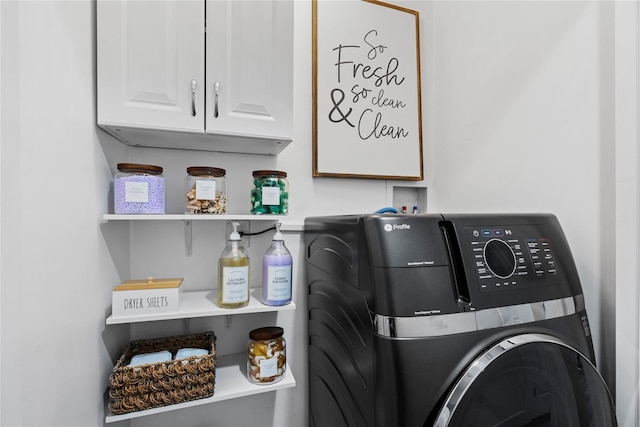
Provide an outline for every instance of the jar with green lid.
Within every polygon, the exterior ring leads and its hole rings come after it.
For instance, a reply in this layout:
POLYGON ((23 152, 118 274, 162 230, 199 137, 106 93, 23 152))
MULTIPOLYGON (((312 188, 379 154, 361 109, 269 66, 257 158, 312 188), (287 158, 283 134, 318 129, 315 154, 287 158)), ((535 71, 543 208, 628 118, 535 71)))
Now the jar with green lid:
POLYGON ((185 182, 185 214, 222 214, 226 213, 227 201, 227 188, 228 184, 224 169, 214 167, 196 166, 187 167, 187 174, 185 182))
POLYGON ((253 180, 254 186, 251 192, 251 214, 288 214, 289 189, 289 185, 286 172, 274 170, 257 170, 253 172, 253 180))
POLYGON ((257 384, 273 384, 279 381, 284 377, 286 370, 286 342, 283 336, 283 328, 274 326, 270 326, 252 330, 249 335, 250 338, 248 344, 247 377, 250 382, 257 384))
POLYGON ((165 180, 162 174, 163 168, 158 166, 152 165, 129 163, 120 163, 116 165, 118 170, 114 177, 114 212, 117 214, 165 214, 165 180))

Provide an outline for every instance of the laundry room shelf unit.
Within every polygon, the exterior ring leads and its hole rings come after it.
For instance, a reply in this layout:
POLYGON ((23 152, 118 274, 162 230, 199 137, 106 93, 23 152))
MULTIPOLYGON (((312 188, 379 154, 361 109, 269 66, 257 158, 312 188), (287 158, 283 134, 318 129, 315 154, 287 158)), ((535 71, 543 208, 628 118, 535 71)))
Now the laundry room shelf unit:
POLYGON ((239 221, 262 222, 279 222, 282 224, 281 231, 299 232, 304 230, 303 220, 287 215, 281 215, 273 214, 265 215, 243 214, 214 214, 208 215, 178 214, 103 214, 103 221, 178 221, 183 221, 186 223, 193 221, 239 221))
POLYGON ((212 397, 172 405, 119 415, 108 414, 105 419, 105 423, 110 423, 135 418, 202 405, 263 393, 294 387, 296 383, 289 366, 282 380, 272 385, 256 385, 249 382, 246 378, 245 372, 246 368, 246 353, 216 357, 216 376, 215 393, 212 397))
POLYGON ((271 215, 233 214, 212 214, 208 215, 184 214, 103 214, 103 221, 126 220, 137 220, 150 221, 148 220, 171 221, 179 220, 186 221, 229 221, 233 220, 244 221, 277 221, 287 216, 285 215, 271 215))
POLYGON ((205 214, 201 215, 187 214, 103 214, 103 221, 183 221, 185 228, 185 252, 187 256, 191 256, 192 248, 192 225, 193 221, 220 221, 229 222, 233 221, 252 222, 282 222, 281 231, 301 231, 303 228, 300 223, 282 223, 288 216, 274 214, 264 215, 242 214, 205 214))
MULTIPOLYGON (((215 394, 211 397, 187 402, 119 415, 112 414, 105 404, 105 422, 109 423, 202 405, 294 387, 297 383, 288 364, 284 377, 278 382, 272 385, 257 385, 248 381, 246 375, 246 352, 217 356, 216 365, 215 394)), ((170 320, 182 320, 188 324, 189 319, 195 318, 224 316, 228 320, 234 315, 247 315, 270 312, 292 311, 296 309, 295 302, 282 306, 266 306, 260 300, 260 288, 251 288, 250 303, 243 308, 228 309, 217 306, 215 292, 211 290, 184 291, 181 296, 180 306, 176 312, 136 316, 109 316, 106 320, 106 325, 129 324, 170 320)), ((187 253, 190 253, 190 221, 217 221, 223 224, 232 221, 245 221, 249 222, 264 221, 279 222, 285 215, 199 215, 177 214, 142 215, 103 214, 103 221, 184 221, 189 233, 187 253)), ((294 230, 300 226, 293 225, 294 230)))
MULTIPOLYGON (((283 306, 268 306, 261 303, 255 295, 251 295, 249 304, 244 307, 233 309, 222 308, 216 305, 212 300, 215 296, 215 291, 187 291, 182 293, 179 310, 175 312, 134 316, 109 316, 106 320, 106 325, 166 320, 186 319, 204 317, 221 316, 225 316, 282 311, 291 311, 296 309, 295 303, 291 303, 283 306)), ((254 287, 251 292, 257 292, 254 287)))

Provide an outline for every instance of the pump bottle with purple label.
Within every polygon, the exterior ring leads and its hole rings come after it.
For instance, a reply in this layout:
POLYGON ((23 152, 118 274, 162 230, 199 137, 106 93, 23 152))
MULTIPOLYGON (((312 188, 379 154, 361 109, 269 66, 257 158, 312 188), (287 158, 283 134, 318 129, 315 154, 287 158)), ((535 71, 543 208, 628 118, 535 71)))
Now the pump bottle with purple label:
POLYGON ((289 304, 292 299, 292 257, 289 251, 285 246, 283 236, 280 230, 281 223, 276 223, 276 230, 271 245, 263 257, 262 288, 262 301, 265 305, 278 306, 289 304))

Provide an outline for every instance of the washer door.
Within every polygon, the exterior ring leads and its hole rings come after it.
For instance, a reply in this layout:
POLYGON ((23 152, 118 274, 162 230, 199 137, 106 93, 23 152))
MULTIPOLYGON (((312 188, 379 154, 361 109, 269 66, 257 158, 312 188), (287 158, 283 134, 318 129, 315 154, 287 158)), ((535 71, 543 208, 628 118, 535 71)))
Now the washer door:
POLYGON ((434 425, 438 427, 486 427, 490 426, 519 427, 588 427, 616 427, 615 409, 607 387, 594 365, 580 352, 553 336, 542 334, 523 334, 503 340, 478 357, 462 375, 447 397, 434 425))

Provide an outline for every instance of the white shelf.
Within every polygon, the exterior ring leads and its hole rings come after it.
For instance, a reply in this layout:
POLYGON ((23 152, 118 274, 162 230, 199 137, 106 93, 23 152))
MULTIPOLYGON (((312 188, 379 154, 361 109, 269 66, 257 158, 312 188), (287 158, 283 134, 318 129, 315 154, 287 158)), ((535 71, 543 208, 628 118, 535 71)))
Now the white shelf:
POLYGON ((216 363, 215 390, 214 395, 208 398, 202 399, 120 415, 114 415, 109 413, 105 418, 105 422, 108 423, 176 410, 196 406, 203 405, 240 397, 264 393, 287 388, 294 387, 296 382, 291 371, 290 366, 287 365, 287 370, 282 380, 272 385, 256 385, 248 381, 246 377, 246 362, 247 358, 246 353, 229 355, 217 357, 216 363))
POLYGON ((204 214, 200 215, 192 214, 103 214, 103 221, 129 221, 133 220, 144 221, 183 221, 185 225, 185 254, 190 257, 192 253, 192 221, 264 221, 279 222, 282 224, 281 231, 286 232, 299 232, 304 230, 303 224, 294 220, 283 221, 288 215, 264 214, 266 215, 240 214, 236 215, 226 214, 204 214))
MULTIPOLYGON (((187 291, 182 293, 178 312, 143 315, 139 316, 118 316, 120 317, 109 316, 106 320, 106 324, 118 324, 180 319, 232 315, 295 310, 296 307, 294 301, 284 306, 269 306, 265 305, 253 294, 256 290, 252 289, 252 294, 248 305, 244 307, 232 309, 218 307, 215 302, 217 296, 216 291, 187 291)), ((260 289, 256 291, 259 293, 260 289)))
POLYGON ((122 221, 139 220, 146 221, 150 220, 157 221, 186 221, 184 222, 196 221, 279 221, 282 225, 281 231, 287 232, 299 232, 304 230, 304 221, 287 215, 269 214, 262 215, 246 214, 239 214, 235 215, 231 214, 204 214, 200 215, 190 214, 103 214, 103 221, 122 221))
POLYGON ((271 214, 265 215, 243 214, 157 214, 103 214, 103 221, 124 220, 160 220, 173 221, 177 220, 188 221, 222 221, 237 220, 260 221, 279 221, 284 218, 287 218, 287 215, 281 215, 271 214))

